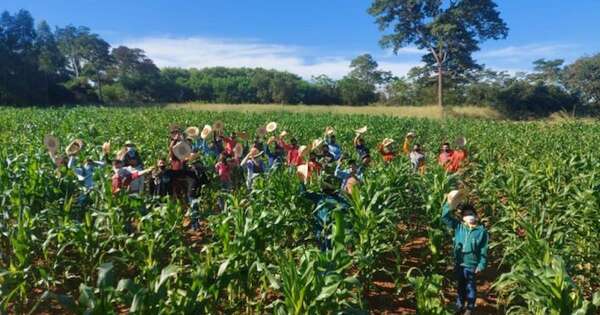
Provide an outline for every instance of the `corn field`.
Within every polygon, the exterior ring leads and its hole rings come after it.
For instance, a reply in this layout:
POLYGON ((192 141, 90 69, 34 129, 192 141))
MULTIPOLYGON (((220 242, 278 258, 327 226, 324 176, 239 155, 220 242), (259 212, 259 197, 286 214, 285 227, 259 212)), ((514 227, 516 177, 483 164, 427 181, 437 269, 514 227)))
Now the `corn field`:
POLYGON ((467 191, 491 237, 490 265, 481 280, 489 283, 477 301, 488 314, 599 314, 600 306, 600 124, 571 121, 553 124, 538 122, 517 123, 464 119, 435 120, 356 115, 214 112, 130 108, 14 109, 0 109, 0 314, 381 314, 388 313, 451 314, 454 296, 451 255, 452 237, 439 219, 446 192, 459 187, 467 191), (172 201, 144 196, 133 198, 111 194, 109 168, 96 175, 97 187, 88 193, 89 204, 81 208, 76 201, 82 193, 75 174, 65 169, 59 173, 42 145, 45 134, 53 134, 65 142, 79 137, 87 142, 80 156, 98 158, 101 145, 109 139, 115 148, 131 139, 148 165, 167 154, 169 125, 176 123, 183 127, 209 124, 216 120, 224 121, 226 130, 252 131, 272 120, 306 144, 321 135, 326 126, 333 126, 344 152, 354 152, 352 141, 356 127, 369 126, 364 138, 372 150, 385 137, 401 140, 408 131, 415 131, 427 157, 425 174, 417 175, 404 155, 386 166, 377 155, 358 190, 348 197, 349 211, 333 213, 332 232, 333 250, 321 251, 315 243, 312 230, 313 206, 299 196, 300 180, 283 169, 258 180, 252 193, 242 189, 226 195, 213 182, 203 189, 196 215, 202 224, 199 232, 189 229, 190 210, 172 201), (469 162, 459 174, 448 174, 435 162, 440 144, 460 136, 468 138, 469 162), (226 200, 223 211, 215 206, 220 198, 226 200))

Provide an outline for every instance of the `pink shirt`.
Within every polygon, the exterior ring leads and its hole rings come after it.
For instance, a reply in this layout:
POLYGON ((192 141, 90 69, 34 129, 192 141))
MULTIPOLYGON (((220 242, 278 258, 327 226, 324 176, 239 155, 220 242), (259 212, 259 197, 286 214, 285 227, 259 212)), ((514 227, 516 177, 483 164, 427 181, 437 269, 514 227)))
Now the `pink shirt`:
POLYGON ((215 170, 217 173, 219 177, 221 182, 230 182, 231 180, 231 170, 230 166, 225 163, 221 162, 218 162, 215 166, 215 170))

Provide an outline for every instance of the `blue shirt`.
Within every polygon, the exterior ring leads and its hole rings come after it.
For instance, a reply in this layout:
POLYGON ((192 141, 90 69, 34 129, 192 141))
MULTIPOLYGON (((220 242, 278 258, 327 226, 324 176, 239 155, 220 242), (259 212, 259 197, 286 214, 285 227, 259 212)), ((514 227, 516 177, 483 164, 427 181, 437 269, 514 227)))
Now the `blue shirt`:
POLYGON ((218 155, 215 149, 211 149, 211 148, 208 144, 208 142, 204 139, 198 138, 200 139, 198 139, 192 143, 192 150, 195 152, 199 152, 213 156, 217 156, 218 155))
POLYGON ((319 220, 319 224, 324 225, 329 222, 330 214, 333 211, 337 209, 343 210, 348 208, 349 206, 346 200, 337 194, 333 195, 327 195, 329 194, 310 192, 306 191, 306 187, 301 183, 300 190, 300 195, 305 198, 309 200, 316 205, 314 213, 315 217, 319 220))
MULTIPOLYGON (((350 177, 351 173, 350 169, 342 170, 341 168, 341 164, 338 164, 334 173, 334 176, 342 180, 341 187, 343 191, 350 177)), ((354 176, 360 181, 362 181, 363 177, 363 173, 362 168, 358 168, 354 176)))
POLYGON ((342 154, 342 151, 340 147, 337 143, 331 143, 330 140, 326 140, 326 144, 328 145, 329 151, 333 156, 335 161, 339 160, 342 154))
POLYGON ((76 167, 77 158, 73 156, 70 156, 68 162, 67 167, 73 170, 77 177, 80 182, 82 182, 84 187, 89 190, 93 188, 95 184, 93 179, 94 171, 99 167, 103 167, 106 163, 102 161, 94 161, 91 163, 86 163, 80 167, 76 167))
POLYGON ((270 149, 270 147, 268 144, 264 144, 263 149, 264 152, 268 159, 268 163, 269 169, 273 168, 275 166, 283 164, 283 160, 284 152, 282 147, 281 147, 277 144, 275 144, 275 150, 273 153, 270 149))

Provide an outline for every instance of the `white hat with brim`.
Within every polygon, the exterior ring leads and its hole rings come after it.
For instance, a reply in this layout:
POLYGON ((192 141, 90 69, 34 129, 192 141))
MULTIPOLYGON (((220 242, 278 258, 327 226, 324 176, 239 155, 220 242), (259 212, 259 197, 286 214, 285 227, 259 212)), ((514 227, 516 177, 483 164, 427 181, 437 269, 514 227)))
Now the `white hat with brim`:
POLYGON ((52 135, 46 135, 43 141, 45 146, 50 152, 54 153, 58 150, 59 144, 59 139, 52 135))
POLYGON ((309 169, 308 164, 297 165, 297 174, 302 180, 306 180, 308 177, 309 169))
POLYGON ((83 147, 83 141, 80 139, 75 139, 66 147, 65 151, 67 155, 75 155, 80 152, 80 151, 83 147))
POLYGON ((312 143, 312 149, 316 149, 320 147, 323 143, 323 140, 321 139, 315 139, 312 143))
POLYGON ((275 122, 271 122, 266 125, 266 131, 269 133, 274 132, 277 128, 277 123, 275 122))
POLYGON ((212 131, 212 127, 209 125, 205 125, 202 130, 200 134, 200 136, 202 139, 206 139, 210 135, 212 131))
POLYGON ((450 207, 454 208, 461 202, 464 197, 464 193, 460 190, 454 190, 447 194, 448 203, 452 206, 450 207))
POLYGON ((382 143, 383 147, 386 147, 390 145, 395 142, 394 139, 388 138, 384 138, 386 139, 383 139, 382 143))
POLYGON ((110 141, 108 142, 103 143, 102 148, 102 152, 105 153, 109 153, 110 151, 111 145, 110 141))
POLYGON ((414 138, 416 137, 416 133, 414 132, 411 132, 407 133, 406 137, 409 138, 414 138))
POLYGON ((308 153, 310 148, 309 147, 305 145, 301 145, 298 149, 298 155, 302 157, 303 156, 307 153, 308 153))
POLYGON ((180 160, 184 160, 189 157, 192 153, 192 149, 189 144, 185 141, 182 141, 178 143, 173 147, 173 154, 180 160))
POLYGON ((325 130, 325 134, 329 136, 334 135, 335 133, 335 131, 333 127, 328 126, 325 130))
POLYGON ((367 132, 368 128, 369 127, 365 126, 361 128, 360 128, 354 131, 358 134, 365 134, 363 133, 367 132))
POLYGON ((465 137, 460 137, 455 140, 455 144, 459 147, 464 147, 467 143, 467 141, 465 137))
POLYGON ((199 128, 192 126, 193 127, 188 127, 185 131, 186 136, 192 139, 196 139, 200 136, 200 132, 199 128))

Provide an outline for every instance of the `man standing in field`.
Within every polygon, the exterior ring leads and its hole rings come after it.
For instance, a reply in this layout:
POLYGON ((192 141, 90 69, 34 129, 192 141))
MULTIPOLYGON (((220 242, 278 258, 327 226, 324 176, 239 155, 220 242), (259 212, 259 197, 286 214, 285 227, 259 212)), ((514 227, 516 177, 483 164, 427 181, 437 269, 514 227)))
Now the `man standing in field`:
POLYGON ((455 264, 455 272, 458 287, 457 289, 456 314, 460 314, 471 315, 475 308, 476 296, 476 276, 484 270, 487 264, 488 244, 488 234, 484 226, 478 224, 477 216, 472 205, 467 203, 463 203, 459 206, 463 198, 462 191, 454 190, 449 193, 441 215, 442 221, 454 232, 453 249, 455 264), (461 212, 462 221, 458 220, 451 212, 458 207, 461 212))

